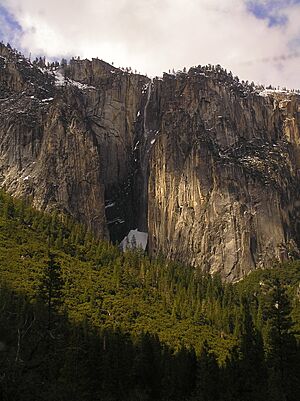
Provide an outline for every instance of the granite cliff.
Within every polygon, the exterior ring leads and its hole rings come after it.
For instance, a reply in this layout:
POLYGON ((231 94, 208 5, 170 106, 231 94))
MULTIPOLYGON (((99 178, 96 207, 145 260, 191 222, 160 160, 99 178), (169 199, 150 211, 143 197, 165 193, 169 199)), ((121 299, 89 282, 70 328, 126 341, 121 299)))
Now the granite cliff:
POLYGON ((161 78, 152 79, 116 68, 100 60, 72 60, 68 63, 46 67, 41 60, 33 63, 6 46, 0 44, 0 185, 16 197, 28 197, 37 208, 69 214, 97 233, 99 237, 120 240, 133 228, 149 232, 149 252, 153 255, 160 253, 210 272, 220 272, 225 279, 235 281, 253 269, 277 261, 299 256, 300 240, 300 96, 292 92, 264 91, 246 83, 242 83, 219 67, 192 67, 188 73, 166 74, 161 78))
POLYGON ((101 60, 83 61, 74 60, 67 66, 56 66, 46 70, 43 62, 31 63, 19 54, 2 45, 0 51, 0 183, 13 195, 30 197, 35 207, 49 211, 55 210, 71 215, 94 231, 101 237, 108 237, 109 228, 113 227, 112 236, 116 237, 125 234, 132 217, 133 146, 135 138, 135 124, 137 112, 141 107, 143 88, 148 81, 147 77, 121 72, 101 60), (115 202, 116 197, 120 203, 115 202))
POLYGON ((188 262, 210 272, 219 272, 229 280, 235 280, 245 275, 249 270, 297 255, 299 247, 299 210, 300 104, 299 96, 264 92, 259 94, 250 87, 239 85, 222 71, 205 71, 193 68, 188 75, 175 77, 165 76, 156 89, 161 97, 161 117, 158 128, 160 133, 151 154, 149 188, 149 217, 150 251, 154 253, 161 252, 170 257, 188 262))

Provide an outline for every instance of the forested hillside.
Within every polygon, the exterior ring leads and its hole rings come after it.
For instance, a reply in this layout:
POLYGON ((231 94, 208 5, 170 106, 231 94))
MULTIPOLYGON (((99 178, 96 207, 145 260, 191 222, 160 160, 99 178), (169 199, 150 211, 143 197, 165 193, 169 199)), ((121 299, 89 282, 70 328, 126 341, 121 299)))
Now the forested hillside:
POLYGON ((100 242, 81 226, 66 217, 45 214, 34 210, 24 202, 15 200, 1 191, 0 201, 0 399, 4 401, 63 401, 149 400, 258 401, 298 401, 300 397, 300 352, 299 348, 300 316, 300 262, 296 260, 283 265, 271 266, 270 270, 256 270, 237 284, 222 283, 220 277, 205 275, 198 270, 159 258, 152 260, 140 250, 123 252, 107 242, 100 242))

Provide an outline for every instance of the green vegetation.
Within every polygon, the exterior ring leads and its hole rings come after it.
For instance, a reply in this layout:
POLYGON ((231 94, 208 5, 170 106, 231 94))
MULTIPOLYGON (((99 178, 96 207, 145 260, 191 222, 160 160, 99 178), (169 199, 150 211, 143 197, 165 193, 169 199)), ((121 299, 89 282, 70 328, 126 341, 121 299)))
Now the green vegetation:
POLYGON ((224 284, 218 276, 211 277, 189 267, 159 258, 151 261, 141 250, 122 252, 108 242, 100 242, 82 227, 68 218, 37 212, 24 202, 15 200, 1 191, 0 200, 0 398, 5 401, 65 400, 178 400, 229 401, 278 400, 297 401, 300 396, 300 361, 299 344, 300 312, 299 298, 300 262, 296 261, 268 270, 257 270, 238 284, 224 284))

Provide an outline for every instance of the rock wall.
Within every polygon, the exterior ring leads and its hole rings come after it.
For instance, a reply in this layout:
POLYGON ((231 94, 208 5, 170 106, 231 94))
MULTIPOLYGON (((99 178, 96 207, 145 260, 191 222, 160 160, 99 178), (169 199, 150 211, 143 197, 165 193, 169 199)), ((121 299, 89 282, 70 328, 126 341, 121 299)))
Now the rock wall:
POLYGON ((238 280, 252 269, 299 255, 300 243, 300 98, 297 94, 274 91, 260 91, 253 86, 238 81, 219 67, 199 67, 190 69, 189 73, 166 74, 161 78, 150 81, 147 77, 120 70, 100 60, 73 60, 68 64, 46 67, 42 60, 33 63, 5 46, 0 44, 0 185, 17 197, 30 197, 36 207, 49 211, 56 210, 69 214, 92 229, 102 238, 120 240, 132 229, 149 232, 149 252, 154 255, 160 252, 170 258, 191 264, 211 273, 220 272, 223 278, 231 281, 238 280))
POLYGON ((162 110, 160 121, 160 133, 152 150, 150 166, 148 218, 151 254, 160 252, 170 257, 195 265, 210 273, 219 272, 225 279, 235 281, 253 269, 299 254, 299 202, 300 174, 299 151, 300 99, 297 95, 276 94, 262 96, 255 92, 236 89, 228 77, 205 75, 201 69, 194 69, 187 76, 177 77, 167 76, 157 84, 161 97, 162 110))
POLYGON ((0 183, 14 196, 31 198, 35 207, 50 211, 54 209, 71 215, 95 231, 99 236, 108 238, 108 231, 114 239, 126 235, 131 226, 131 222, 134 199, 132 185, 134 173, 133 147, 135 142, 137 113, 142 107, 145 96, 143 89, 149 80, 143 76, 123 72, 99 60, 72 61, 68 66, 55 67, 51 70, 31 63, 19 54, 1 44, 0 53, 0 183))
POLYGON ((105 189, 105 195, 107 222, 112 240, 120 240, 128 233, 130 229, 138 226, 139 216, 137 202, 137 192, 134 183, 136 179, 137 159, 133 149, 138 141, 141 129, 141 122, 146 96, 146 88, 150 79, 137 74, 131 74, 115 68, 100 60, 94 59, 91 61, 87 60, 79 61, 74 59, 66 69, 66 75, 74 81, 90 86, 87 90, 82 91, 82 96, 88 129, 94 135, 101 158, 101 174, 105 189))

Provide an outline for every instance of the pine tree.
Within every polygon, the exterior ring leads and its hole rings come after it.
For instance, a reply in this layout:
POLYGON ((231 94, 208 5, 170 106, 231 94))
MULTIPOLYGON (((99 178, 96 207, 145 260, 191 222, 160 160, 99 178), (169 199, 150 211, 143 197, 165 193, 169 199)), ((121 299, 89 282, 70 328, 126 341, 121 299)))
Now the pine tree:
POLYGON ((256 401, 265 400, 266 395, 264 389, 265 391, 266 370, 265 372, 263 343, 260 333, 255 329, 250 311, 249 301, 245 298, 242 298, 238 322, 235 332, 240 342, 240 352, 239 359, 237 363, 239 373, 236 379, 236 385, 238 388, 238 392, 237 397, 243 399, 243 401, 252 401, 254 398, 256 401))
POLYGON ((198 360, 196 386, 195 400, 204 401, 217 401, 219 398, 219 368, 216 359, 214 355, 211 351, 209 347, 207 342, 205 341, 202 348, 202 351, 198 360))
POLYGON ((297 359, 297 349, 296 340, 292 330, 293 324, 290 316, 291 310, 290 302, 285 289, 278 278, 271 280, 268 284, 268 289, 265 297, 264 318, 266 324, 264 330, 264 342, 267 366, 269 375, 268 386, 270 397, 275 401, 295 400, 300 398, 299 387, 295 392, 295 386, 298 378, 294 375, 298 374, 295 370, 297 359))
POLYGON ((50 331, 52 328, 52 317, 54 312, 62 302, 62 291, 63 281, 62 281, 60 265, 56 262, 54 254, 49 253, 49 258, 46 263, 41 279, 39 290, 39 294, 41 299, 46 303, 48 310, 48 330, 50 331))

